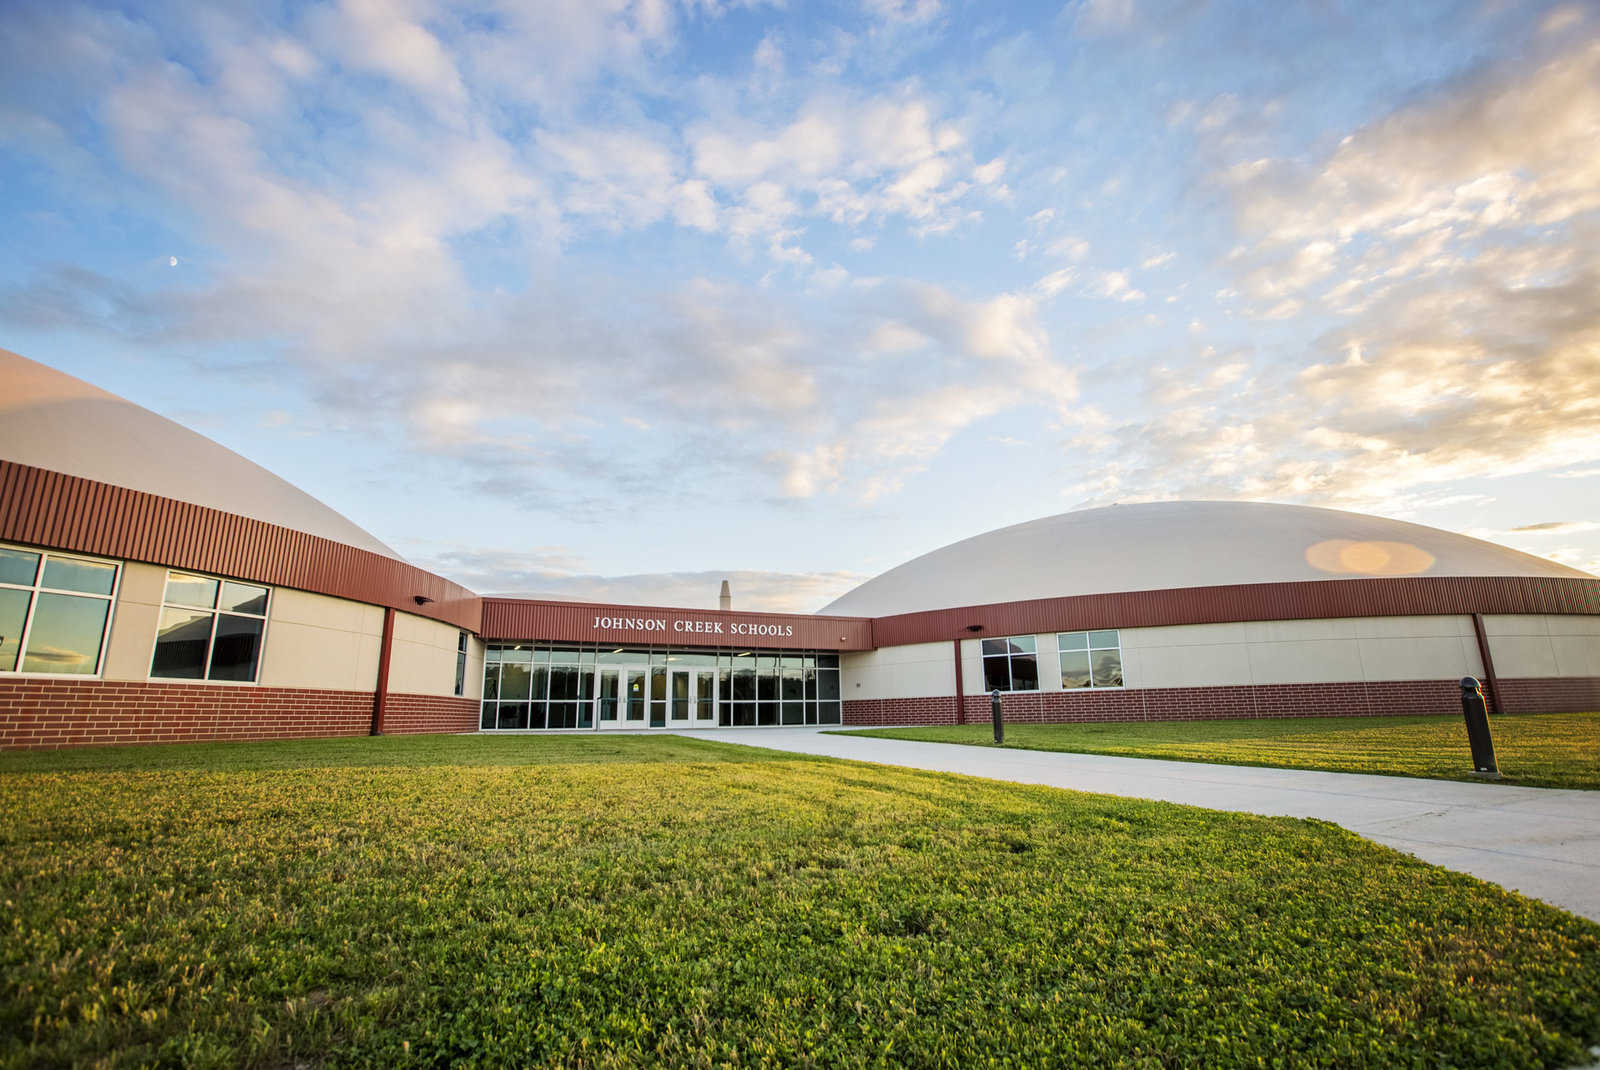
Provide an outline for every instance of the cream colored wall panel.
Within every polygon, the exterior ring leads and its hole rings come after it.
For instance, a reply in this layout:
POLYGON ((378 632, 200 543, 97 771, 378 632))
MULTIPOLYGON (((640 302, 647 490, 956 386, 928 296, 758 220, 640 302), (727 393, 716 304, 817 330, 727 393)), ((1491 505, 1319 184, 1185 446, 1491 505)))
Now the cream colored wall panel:
POLYGON ((1600 636, 1574 635, 1552 636, 1550 641, 1556 665, 1557 676, 1600 676, 1600 636))
POLYGON ((1549 677, 1559 675, 1554 646, 1549 636, 1533 635, 1502 635, 1489 640, 1490 653, 1498 676, 1506 678, 1535 677, 1549 677))
POLYGON ((1358 635, 1356 618, 1334 618, 1330 619, 1267 621, 1249 622, 1243 625, 1246 641, 1253 643, 1306 642, 1355 639, 1358 635))
POLYGON ((871 699, 952 695, 955 689, 953 655, 949 644, 933 643, 894 647, 858 654, 847 654, 842 657, 842 689, 847 699, 871 699))
POLYGON ((1549 634, 1553 636, 1583 636, 1600 637, 1600 616, 1584 615, 1552 615, 1545 618, 1549 634))
POLYGON ((159 620, 160 604, 164 592, 166 568, 137 562, 123 562, 118 582, 117 594, 102 672, 103 680, 142 681, 147 679, 159 620))
POLYGON ((1357 638, 1366 639, 1444 637, 1474 637, 1474 632, 1470 616, 1464 615, 1449 616, 1408 616, 1352 618, 1357 638))
POLYGON ((841 683, 841 697, 847 700, 867 697, 864 689, 860 686, 868 673, 872 672, 872 662, 875 651, 859 653, 842 653, 840 659, 841 683))
POLYGON ((983 670, 980 640, 961 640, 963 687, 965 694, 974 694, 986 692, 983 670))
POLYGON ((456 652, 443 650, 434 645, 403 641, 396 637, 391 650, 389 673, 389 692, 443 696, 454 695, 456 652))
POLYGON ((353 601, 287 588, 273 588, 270 612, 271 620, 348 632, 371 634, 381 633, 384 610, 379 607, 353 601))
POLYGON ((453 625, 407 613, 397 611, 395 615, 394 637, 399 641, 432 646, 450 651, 452 655, 457 651, 459 629, 453 625))
POLYGON ((1213 624, 1162 626, 1120 629, 1120 642, 1124 651, 1149 647, 1166 647, 1186 645, 1208 645, 1245 642, 1248 638, 1247 623, 1219 623, 1213 624))
POLYGON ((1124 673, 1127 687, 1231 686, 1251 684, 1252 680, 1251 646, 1240 642, 1202 646, 1182 645, 1124 652, 1124 673), (1130 673, 1128 663, 1129 653, 1136 653, 1139 660, 1137 670, 1130 673))
POLYGON ((119 597, 111 627, 102 673, 103 680, 142 681, 148 677, 160 612, 159 606, 138 602, 131 602, 119 597))
POLYGON ((271 686, 371 691, 376 685, 376 660, 367 653, 377 649, 382 628, 383 609, 371 605, 288 588, 273 588, 258 682, 271 686))
POLYGON ((1375 638, 1359 640, 1360 656, 1367 680, 1380 681, 1460 678, 1467 675, 1475 675, 1476 664, 1468 662, 1464 656, 1460 638, 1432 636, 1375 638))
POLYGON ((1287 641, 1250 644, 1249 649, 1252 680, 1257 684, 1310 683, 1358 681, 1364 678, 1358 641, 1351 639, 1327 639, 1319 641, 1287 641))
POLYGON ((1056 691, 1061 689, 1060 663, 1057 633, 1050 633, 1037 636, 1039 688, 1045 691, 1056 691))
MULTIPOLYGON (((126 601, 158 606, 163 600, 167 568, 138 562, 124 562, 118 588, 118 604, 126 601)), ((150 641, 154 642, 153 634, 150 641)))
POLYGON ((359 633, 283 621, 269 625, 258 681, 264 686, 350 690, 371 690, 374 681, 361 679, 359 652, 362 637, 359 633))
POLYGON ((1544 636, 1549 634, 1549 618, 1543 615, 1484 615, 1483 620, 1485 632, 1488 637, 1507 636, 1544 636))
POLYGON ((390 659, 389 692, 453 697, 459 632, 455 626, 396 611, 393 642, 390 659))
POLYGON ((376 690, 378 669, 381 655, 381 632, 376 635, 360 635, 358 639, 355 656, 356 660, 356 678, 359 683, 359 689, 368 690, 376 690))
POLYGON ((482 695, 486 644, 479 638, 469 635, 465 688, 465 697, 480 701, 482 695))
POLYGON ((1481 653, 1475 635, 1458 639, 1462 660, 1469 667, 1465 675, 1471 675, 1477 677, 1481 680, 1486 674, 1482 663, 1481 653))

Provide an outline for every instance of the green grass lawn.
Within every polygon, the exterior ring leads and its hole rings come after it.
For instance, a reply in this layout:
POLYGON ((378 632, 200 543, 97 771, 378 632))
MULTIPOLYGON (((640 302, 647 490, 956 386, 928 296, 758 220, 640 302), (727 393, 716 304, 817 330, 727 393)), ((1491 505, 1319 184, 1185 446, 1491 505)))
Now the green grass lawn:
POLYGON ((0 1063, 7 1065, 618 1065, 1090 1065, 1567 1066, 1600 1039, 1600 925, 1367 842, 1329 823, 1256 817, 796 756, 672 737, 421 737, 0 755, 0 1063))
MULTIPOLYGON (((1027 749, 1448 779, 1471 780, 1471 754, 1462 717, 1402 716, 1398 717, 1330 717, 1005 726, 1005 747, 1027 749)), ((1600 789, 1600 713, 1506 715, 1491 719, 1491 726, 1502 783, 1550 787, 1600 789)), ((900 739, 993 746, 991 724, 863 730, 851 733, 900 739)))

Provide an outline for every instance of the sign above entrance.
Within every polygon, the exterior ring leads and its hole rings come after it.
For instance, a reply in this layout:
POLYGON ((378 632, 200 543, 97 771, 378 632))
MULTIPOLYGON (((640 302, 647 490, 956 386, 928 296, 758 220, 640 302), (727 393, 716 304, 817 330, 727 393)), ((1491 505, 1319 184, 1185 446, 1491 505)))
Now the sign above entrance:
POLYGON ((680 646, 747 647, 814 650, 865 650, 872 649, 871 620, 864 618, 730 612, 646 607, 620 607, 489 597, 483 598, 483 636, 495 640, 620 643, 680 646))
MULTIPOLYGON (((755 622, 744 620, 694 620, 670 617, 670 631, 678 634, 723 635, 751 637, 791 638, 794 634, 794 626, 790 624, 755 622)), ((621 617, 595 615, 592 627, 597 631, 623 629, 665 632, 669 630, 669 617, 621 617)))

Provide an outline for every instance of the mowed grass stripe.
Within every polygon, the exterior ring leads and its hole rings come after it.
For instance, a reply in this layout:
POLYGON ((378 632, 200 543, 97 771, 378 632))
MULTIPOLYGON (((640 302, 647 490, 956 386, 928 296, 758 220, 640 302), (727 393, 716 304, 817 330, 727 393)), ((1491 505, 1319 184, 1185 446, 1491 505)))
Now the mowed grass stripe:
MULTIPOLYGON (((1454 716, 1366 716, 1044 725, 1006 725, 1004 746, 1025 749, 1461 780, 1473 779, 1471 755, 1463 718, 1454 716)), ((1510 714, 1491 719, 1491 731, 1504 784, 1600 790, 1600 713, 1510 714)), ((859 730, 856 734, 911 740, 993 746, 991 724, 979 724, 859 730)))
POLYGON ((1570 1065, 1600 1038, 1600 927, 1464 876, 1429 866, 1323 823, 1245 816, 671 739, 522 739, 373 740, 315 765, 299 745, 266 744, 99 754, 99 769, 51 769, 48 755, 0 759, 0 894, 9 917, 0 994, 0 1032, 6 1064, 326 1065, 580 1065, 1101 1063, 1127 1065, 1570 1065))

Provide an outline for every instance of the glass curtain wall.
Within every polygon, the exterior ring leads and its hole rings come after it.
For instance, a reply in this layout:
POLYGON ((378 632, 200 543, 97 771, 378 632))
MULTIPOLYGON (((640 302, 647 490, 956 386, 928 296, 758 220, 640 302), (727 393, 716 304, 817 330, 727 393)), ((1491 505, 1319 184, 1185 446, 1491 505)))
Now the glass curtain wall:
POLYGON ((487 646, 480 725, 483 730, 592 730, 608 710, 597 710, 597 701, 621 704, 621 716, 605 723, 633 727, 683 725, 689 694, 669 694, 674 669, 693 669, 699 672, 694 699, 698 714, 695 724, 708 724, 713 710, 719 726, 760 726, 841 724, 842 716, 839 660, 838 654, 758 650, 682 651, 665 648, 610 648, 500 643, 487 646), (613 689, 622 688, 621 700, 613 689))

